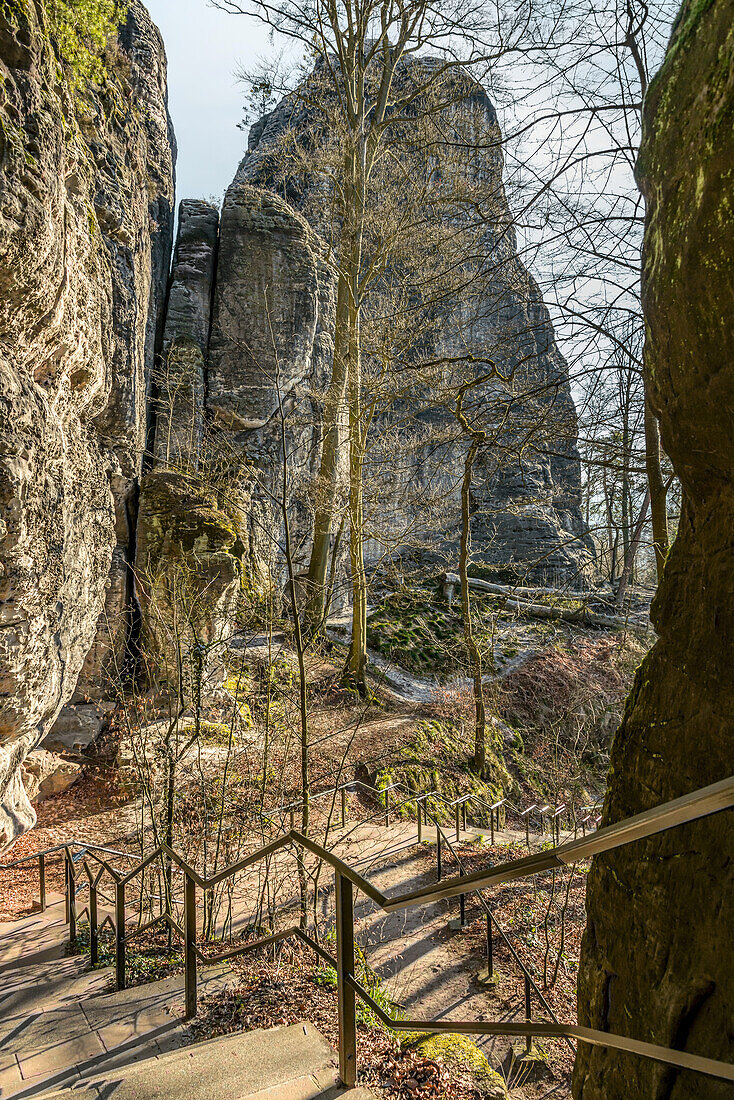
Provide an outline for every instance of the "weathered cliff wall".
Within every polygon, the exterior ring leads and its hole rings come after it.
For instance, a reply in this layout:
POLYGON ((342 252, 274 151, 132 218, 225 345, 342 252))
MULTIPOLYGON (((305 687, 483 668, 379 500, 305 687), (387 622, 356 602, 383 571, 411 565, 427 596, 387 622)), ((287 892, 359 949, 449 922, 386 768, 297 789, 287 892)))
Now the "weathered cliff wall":
POLYGON ((19 777, 25 754, 40 740, 74 690, 86 657, 85 675, 91 684, 111 646, 120 649, 128 598, 132 500, 146 438, 148 388, 170 261, 174 147, 166 105, 165 57, 160 37, 144 9, 133 0, 116 43, 111 43, 104 61, 106 72, 94 85, 79 79, 61 57, 43 0, 15 0, 0 7, 0 440, 0 848, 35 821, 19 777))
POLYGON ((318 468, 321 432, 319 403, 313 398, 327 383, 331 363, 335 314, 333 275, 324 260, 322 243, 304 218, 279 197, 236 178, 228 190, 222 211, 219 260, 210 340, 207 402, 222 459, 233 469, 242 468, 236 492, 239 515, 246 519, 241 531, 252 585, 260 585, 264 566, 283 576, 283 516, 282 512, 284 460, 279 411, 281 403, 285 415, 286 495, 293 524, 293 543, 297 569, 307 564, 309 529, 307 493, 318 468))
MULTIPOLYGON (((577 441, 577 421, 566 363, 559 350, 550 317, 535 280, 521 262, 503 181, 502 139, 495 109, 480 85, 467 81, 452 92, 457 97, 430 144, 438 162, 445 155, 447 180, 456 169, 456 150, 435 153, 440 134, 456 132, 457 145, 481 134, 482 157, 469 155, 457 170, 471 177, 485 214, 491 207, 492 219, 480 239, 473 240, 463 287, 435 306, 430 334, 422 338, 420 351, 426 359, 444 360, 449 375, 453 363, 473 354, 481 374, 490 360, 509 384, 500 387, 492 380, 471 395, 474 407, 480 408, 489 439, 476 465, 472 491, 473 557, 503 576, 541 582, 582 584, 593 569, 594 547, 581 515, 581 475, 577 441)), ((428 383, 420 393, 401 383, 410 396, 374 418, 369 452, 366 497, 367 527, 373 534, 367 553, 375 562, 393 553, 424 549, 430 559, 439 554, 454 562, 460 527, 459 476, 467 443, 457 440, 456 424, 447 408, 454 400, 428 383)), ((234 182, 275 190, 302 212, 333 249, 337 233, 323 178, 308 170, 309 152, 320 139, 322 119, 301 95, 287 97, 251 128, 248 151, 234 182)), ((463 217, 461 201, 452 205, 440 192, 427 191, 434 213, 427 215, 424 232, 442 241, 442 216, 448 221, 463 217)), ((413 174, 431 173, 429 157, 425 154, 410 165, 413 174)), ((409 63, 431 66, 430 58, 409 63)), ((390 219, 390 196, 383 199, 390 219)), ((436 267, 432 276, 447 281, 436 267)), ((441 98, 452 99, 444 88, 441 98)))
MULTIPOLYGON (((613 747, 610 787, 603 814, 607 824, 731 775, 734 750, 734 454, 732 323, 734 310, 734 1, 700 3, 688 0, 680 12, 664 64, 647 93, 639 177, 649 205, 644 250, 644 304, 647 326, 646 363, 664 442, 684 489, 679 534, 670 552, 652 614, 660 639, 641 666, 613 747)), ((589 876, 588 915, 579 983, 580 1023, 734 1063, 734 940, 730 934, 734 917, 734 817, 727 811, 597 859, 589 876)), ((575 1100, 724 1100, 732 1095, 732 1084, 580 1043, 574 1078, 575 1100)))

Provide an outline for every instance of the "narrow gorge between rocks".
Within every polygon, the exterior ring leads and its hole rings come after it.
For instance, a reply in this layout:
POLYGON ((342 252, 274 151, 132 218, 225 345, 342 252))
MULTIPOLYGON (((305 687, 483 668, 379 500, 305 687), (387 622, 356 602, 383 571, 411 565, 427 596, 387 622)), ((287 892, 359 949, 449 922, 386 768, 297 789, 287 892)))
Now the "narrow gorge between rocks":
MULTIPOLYGON (((473 5, 333 0, 214 3, 223 20, 260 20, 304 49, 286 79, 283 58, 250 82, 246 150, 221 201, 178 194, 165 41, 140 0, 4 0, 0 5, 0 853, 0 976, 6 968, 10 1027, 0 1035, 0 1097, 53 1087, 103 1088, 78 1051, 116 1051, 84 999, 127 995, 125 943, 142 937, 127 963, 134 989, 151 980, 150 1026, 178 1013, 170 1048, 140 1032, 148 1057, 164 1059, 199 1039, 279 1027, 294 1067, 281 1081, 256 1071, 241 1097, 287 1096, 467 1100, 725 1100, 734 1082, 731 794, 696 819, 567 861, 553 853, 730 777, 734 726, 734 360, 734 2, 689 0, 645 41, 649 8, 501 11, 491 28, 473 5), (565 96, 580 100, 564 171, 523 160, 531 124, 512 101, 536 64, 558 99, 526 89, 523 110, 554 121, 536 149, 561 138, 565 96), (617 204, 617 166, 591 198, 582 193, 591 120, 620 145, 633 190, 617 204), (613 86, 573 83, 605 18, 634 98, 618 106, 613 86), (571 1031, 402 1036, 385 1018, 562 1025, 571 1031), (84 1016, 82 1034, 33 1071, 44 1042, 38 1019, 73 1002, 84 1016), (536 859, 539 870, 461 893, 430 894, 445 880, 536 859), (242 957, 231 973, 214 969, 192 1024, 191 977, 219 943, 242 957), (100 909, 89 864, 96 845, 120 861, 100 909), (707 1060, 708 1069, 599 1041, 603 1033, 707 1060), (19 963, 35 914, 59 975, 39 956, 19 963), (613 224, 636 220, 641 248, 615 257, 613 224), (267 864, 227 886, 226 870, 263 849, 267 864), (116 966, 114 987, 80 975, 86 951, 96 966, 116 966), (389 897, 423 890, 429 907, 391 912, 389 897), (633 290, 596 265, 602 240, 633 290), (15 1047, 15 1024, 27 999, 32 1030, 15 1047), (86 924, 75 927, 76 885, 88 892, 86 924), (138 859, 144 867, 126 899, 118 884, 138 859), (604 281, 605 307, 580 308, 574 295, 595 295, 604 281), (621 111, 623 139, 605 128, 605 112, 621 111), (46 889, 66 914, 46 919, 46 889), (548 43, 528 45, 531 24, 548 43)), ((199 1089, 216 1089, 204 1053, 199 1089)))

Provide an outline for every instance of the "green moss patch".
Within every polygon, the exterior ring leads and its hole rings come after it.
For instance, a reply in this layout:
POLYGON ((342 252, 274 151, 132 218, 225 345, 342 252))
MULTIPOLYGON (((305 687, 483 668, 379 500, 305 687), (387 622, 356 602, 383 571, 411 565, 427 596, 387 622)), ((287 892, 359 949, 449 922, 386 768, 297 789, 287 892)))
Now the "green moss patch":
POLYGON ((427 1058, 453 1066, 467 1073, 476 1083, 486 1100, 506 1100, 508 1094, 504 1079, 491 1068, 485 1055, 468 1036, 460 1034, 430 1034, 408 1033, 402 1041, 402 1047, 411 1047, 427 1058))
MULTIPOLYGON (((471 756, 473 749, 470 733, 450 722, 432 721, 420 721, 412 732, 410 737, 396 749, 394 754, 376 774, 375 785, 384 789, 394 782, 401 782, 417 793, 432 789, 438 790, 448 802, 471 792, 490 803, 507 793, 513 786, 513 781, 506 768, 499 747, 493 743, 491 728, 487 740, 487 769, 484 777, 480 777, 472 768, 471 756)), ((444 821, 453 820, 453 811, 435 799, 430 806, 431 812, 444 821)), ((415 811, 411 803, 396 810, 400 816, 412 817, 415 811)), ((472 821, 481 822, 482 816, 478 807, 472 806, 472 821)), ((399 800, 394 795, 390 801, 394 803, 399 800)))
POLYGON ((156 560, 163 554, 170 558, 192 554, 235 550, 238 539, 235 523, 218 505, 213 494, 202 493, 197 487, 189 485, 177 472, 162 471, 149 474, 142 480, 139 525, 144 527, 146 549, 149 560, 156 560))
MULTIPOLYGON (((467 658, 463 634, 461 607, 457 600, 450 608, 437 588, 403 589, 386 597, 370 614, 367 626, 368 645, 401 667, 418 675, 429 676, 449 676, 467 668, 467 658)), ((488 668, 492 657, 492 637, 493 615, 500 613, 504 598, 472 594, 472 604, 474 627, 478 643, 487 654, 488 668)))

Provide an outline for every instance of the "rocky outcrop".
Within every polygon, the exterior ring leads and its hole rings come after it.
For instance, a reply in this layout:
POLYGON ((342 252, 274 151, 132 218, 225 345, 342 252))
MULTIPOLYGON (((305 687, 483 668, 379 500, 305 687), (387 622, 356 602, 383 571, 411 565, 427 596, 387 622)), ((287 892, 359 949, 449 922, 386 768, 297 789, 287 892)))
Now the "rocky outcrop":
POLYGON ((146 440, 148 387, 160 325, 170 255, 174 149, 166 105, 165 60, 160 38, 143 7, 133 0, 116 44, 110 44, 105 61, 107 73, 98 86, 78 81, 60 59, 44 2, 5 3, 0 10, 0 439, 0 693, 0 848, 35 820, 21 781, 21 764, 74 691, 86 657, 85 678, 91 685, 111 648, 120 653, 129 594, 129 553, 136 481, 146 440), (101 613, 103 626, 94 642, 101 613))
POLYGON ((32 804, 36 804, 65 791, 77 781, 82 771, 80 765, 44 749, 34 749, 25 758, 21 770, 21 774, 27 796, 32 804))
POLYGON ((209 339, 210 320, 217 252, 219 214, 216 208, 203 201, 185 200, 180 204, 178 230, 166 315, 161 362, 154 379, 155 429, 153 459, 154 465, 196 470, 203 447, 205 362, 209 339))
POLYGON ((333 277, 324 260, 322 243, 306 222, 289 204, 269 192, 254 188, 237 178, 227 193, 222 213, 219 258, 209 357, 207 406, 218 432, 217 442, 222 462, 241 469, 235 503, 243 522, 242 531, 251 582, 257 587, 267 572, 282 570, 283 516, 277 503, 283 495, 283 441, 280 434, 279 404, 283 407, 286 422, 287 484, 286 493, 292 512, 297 569, 307 562, 308 542, 307 493, 318 466, 321 428, 319 406, 313 395, 325 385, 330 371, 335 310, 333 277))
POLYGON ((200 686, 207 680, 218 651, 232 629, 239 589, 242 548, 232 510, 221 507, 215 490, 216 477, 205 432, 205 362, 208 346, 218 240, 219 211, 206 202, 185 201, 180 204, 178 235, 175 249, 160 362, 154 378, 155 419, 151 469, 141 482, 136 539, 136 582, 142 617, 142 654, 155 680, 174 683, 182 657, 200 686))
MULTIPOLYGON (((730 328, 734 309, 734 223, 731 206, 734 160, 734 1, 720 0, 702 4, 687 0, 679 15, 663 66, 648 91, 639 175, 649 205, 644 248, 644 305, 647 329, 646 361, 654 406, 660 419, 663 444, 682 483, 683 503, 679 528, 651 614, 660 639, 641 666, 613 745, 610 784, 602 821, 613 822, 727 777, 732 771, 734 736, 734 467, 731 397, 734 383, 730 328)), ((734 1063, 734 939, 724 931, 732 926, 734 819, 729 810, 596 859, 588 880, 588 915, 579 982, 580 1023, 734 1063)), ((670 1100, 723 1100, 731 1095, 731 1083, 580 1043, 574 1078, 575 1100, 628 1100, 631 1096, 670 1100)))
MULTIPOLYGON (((479 166, 471 156, 463 170, 474 178, 481 176, 485 207, 493 210, 493 220, 470 253, 480 275, 467 271, 464 288, 450 294, 447 301, 432 307, 431 335, 421 341, 422 356, 449 364, 473 353, 481 374, 490 360, 508 383, 499 387, 494 379, 473 393, 473 404, 480 408, 489 439, 475 466, 471 502, 473 558, 499 580, 581 585, 593 574, 594 546, 581 514, 581 471, 577 444, 577 420, 566 363, 557 346, 551 321, 536 282, 521 262, 503 183, 502 139, 494 107, 478 83, 458 77, 463 83, 452 91, 461 105, 450 108, 442 131, 479 135, 485 149, 479 166)), ((460 524, 459 476, 467 444, 459 439, 450 409, 454 399, 426 384, 422 391, 395 402, 384 415, 375 415, 367 462, 366 523, 372 535, 366 550, 373 563, 417 550, 424 559, 455 563, 460 524)), ((308 174, 308 154, 324 125, 305 97, 294 93, 251 128, 248 153, 237 172, 235 187, 250 184, 279 191, 334 246, 334 225, 322 178, 308 174), (292 151, 300 144, 301 158, 292 151)), ((428 157, 411 167, 419 176, 428 163, 428 157)), ((457 208, 445 203, 448 219, 457 217, 457 208)), ((441 231, 440 215, 434 215, 437 241, 441 231)), ((408 63, 430 68, 430 58, 408 63)), ((447 147, 447 160, 457 154, 447 147)))

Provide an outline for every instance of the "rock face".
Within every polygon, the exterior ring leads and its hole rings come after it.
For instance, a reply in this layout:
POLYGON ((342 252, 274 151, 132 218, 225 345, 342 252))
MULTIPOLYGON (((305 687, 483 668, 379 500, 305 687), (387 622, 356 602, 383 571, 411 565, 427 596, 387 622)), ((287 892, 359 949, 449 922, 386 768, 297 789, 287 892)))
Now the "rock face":
MULTIPOLYGON (((646 360, 663 442, 684 488, 679 532, 667 561, 652 616, 660 639, 641 666, 612 750, 612 770, 603 823, 610 823, 729 776, 732 771, 734 736, 734 458, 731 396, 734 384, 730 321, 734 313, 734 222, 731 205, 734 170, 734 1, 718 0, 702 5, 689 0, 680 12, 665 60, 646 97, 644 138, 638 173, 649 205, 644 250, 644 304, 648 334, 646 360)), ((734 819, 728 810, 597 859, 589 877, 588 916, 579 983, 580 1023, 734 1063, 734 941, 732 937, 734 819)), ((626 1100, 630 1097, 718 1100, 731 1096, 732 1084, 580 1043, 574 1075, 575 1100, 626 1100)))
MULTIPOLYGON (((150 651, 172 652, 174 621, 183 621, 172 592, 186 592, 191 610, 183 650, 206 690, 213 683, 217 652, 232 634, 241 588, 256 589, 282 568, 282 509, 278 507, 284 465, 278 415, 279 401, 302 414, 289 418, 286 444, 290 485, 286 492, 295 523, 318 451, 319 423, 309 400, 310 387, 327 377, 333 320, 333 281, 323 261, 321 244, 305 220, 275 195, 235 182, 227 194, 217 235, 217 212, 205 204, 182 202, 164 342, 164 364, 157 405, 153 469, 141 482, 136 561, 143 621, 150 651)), ((165 657, 158 673, 167 679, 171 671, 165 657)), ((299 542, 305 546, 305 521, 299 542)))
POLYGON ((238 515, 248 517, 241 531, 252 584, 260 584, 261 565, 282 569, 282 510, 276 506, 283 493, 283 442, 280 436, 279 401, 287 415, 286 449, 288 460, 287 498, 293 513, 295 553, 299 567, 307 562, 307 520, 305 514, 307 489, 319 466, 320 410, 312 395, 326 384, 330 369, 335 312, 333 276, 323 260, 323 245, 306 221, 289 204, 271 193, 250 186, 238 177, 227 192, 222 213, 219 259, 209 355, 207 404, 219 433, 218 446, 229 464, 242 463, 245 476, 239 481, 238 515))
POLYGON ((133 0, 116 46, 110 47, 104 86, 77 88, 58 63, 45 4, 37 0, 4 4, 0 13, 0 439, 0 692, 0 848, 35 820, 21 782, 21 764, 73 693, 86 658, 85 678, 92 684, 111 645, 120 654, 129 594, 129 558, 136 481, 146 440, 148 385, 159 331, 170 256, 174 148, 166 104, 165 61, 161 40, 144 9, 133 0), (103 612, 103 624, 95 641, 97 622, 103 612))
MULTIPOLYGON (((472 489, 472 536, 474 561, 488 566, 498 579, 580 585, 593 570, 594 546, 581 515, 581 473, 577 445, 577 420, 569 383, 568 368, 556 344, 553 328, 536 282, 521 262, 504 187, 501 133, 494 108, 481 86, 471 81, 460 89, 465 120, 458 129, 482 134, 489 151, 464 171, 481 176, 495 216, 480 242, 482 281, 450 297, 432 336, 428 357, 450 363, 470 351, 479 362, 492 360, 509 384, 488 383, 473 394, 474 405, 486 407, 485 424, 490 442, 476 463, 472 489)), ((459 476, 467 444, 456 441, 456 425, 441 395, 423 390, 373 420, 372 442, 368 456, 367 525, 374 534, 366 550, 373 563, 392 554, 418 549, 429 560, 437 555, 455 564, 460 525, 459 476), (395 462, 397 446, 402 460, 395 462)), ((234 187, 249 184, 282 192, 327 240, 332 234, 322 180, 304 179, 309 147, 320 130, 314 112, 300 96, 288 97, 251 128, 248 153, 237 173, 234 187), (281 167, 282 151, 300 143, 302 159, 292 154, 293 175, 281 167)), ((228 274, 222 271, 218 284, 226 286, 228 274)), ((452 116, 445 127, 458 125, 452 116)))
POLYGON ((153 459, 155 465, 187 469, 197 469, 203 443, 205 360, 209 339, 211 305, 217 253, 219 212, 206 202, 187 200, 180 204, 178 233, 165 320, 162 362, 155 375, 155 429, 153 459))
MULTIPOLYGON (((336 314, 333 245, 318 202, 307 202, 299 178, 276 182, 272 170, 273 151, 289 126, 306 143, 310 121, 300 99, 285 101, 252 128, 249 150, 226 196, 219 224, 216 211, 202 202, 182 202, 164 337, 162 365, 156 377, 153 465, 141 483, 136 562, 144 629, 158 647, 180 617, 165 593, 189 588, 200 611, 189 642, 196 636, 209 653, 233 631, 238 590, 260 595, 273 576, 285 582, 283 493, 287 501, 296 573, 306 570, 310 551, 310 502, 316 491, 322 432, 321 409, 331 372, 336 314), (285 439, 281 438, 279 408, 285 413, 285 439)), ((510 402, 513 420, 500 445, 486 449, 474 480, 474 557, 504 574, 554 581, 581 580, 594 556, 580 513, 580 465, 576 448, 576 419, 565 363, 557 349, 549 317, 533 279, 519 261, 502 182, 502 160, 492 155, 482 167, 497 192, 497 218, 483 243, 494 272, 471 319, 469 297, 451 303, 447 314, 462 313, 462 325, 442 323, 434 354, 450 358, 464 351, 469 327, 477 356, 494 356, 502 372, 513 376, 516 393, 506 384, 494 405, 499 419, 510 402), (553 426, 541 439, 536 426, 547 421, 553 426)), ((366 551, 373 564, 389 552, 414 552, 417 544, 400 541, 405 528, 420 532, 419 553, 455 557, 460 515, 457 475, 465 451, 451 416, 427 391, 414 395, 409 417, 418 427, 401 442, 401 462, 395 462, 395 423, 405 418, 405 402, 393 416, 376 417, 366 479, 371 537, 366 551), (413 488, 429 484, 440 504, 431 512, 413 488)), ((496 113, 483 91, 473 84, 468 92, 467 111, 480 110, 483 124, 499 139, 496 113)), ((343 561, 335 550, 331 569, 344 579, 343 561)), ((344 589, 336 592, 332 608, 343 602, 344 589)))
POLYGON ((31 802, 35 804, 55 795, 62 793, 75 783, 81 773, 81 766, 44 749, 33 749, 23 761, 21 772, 27 796, 31 802))

